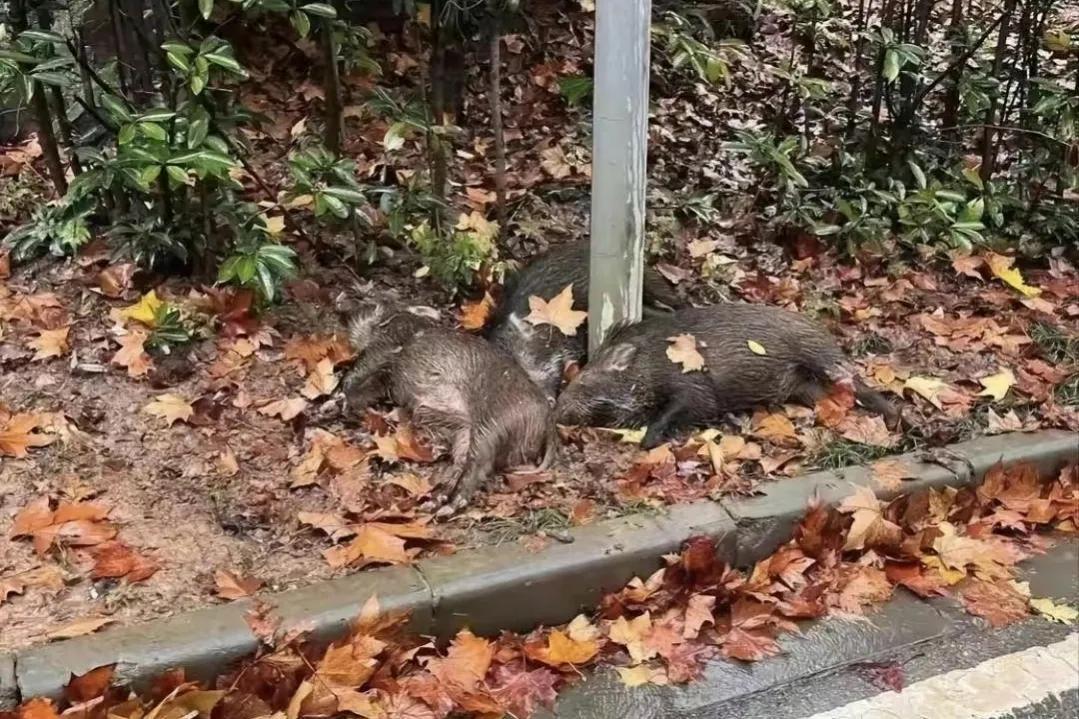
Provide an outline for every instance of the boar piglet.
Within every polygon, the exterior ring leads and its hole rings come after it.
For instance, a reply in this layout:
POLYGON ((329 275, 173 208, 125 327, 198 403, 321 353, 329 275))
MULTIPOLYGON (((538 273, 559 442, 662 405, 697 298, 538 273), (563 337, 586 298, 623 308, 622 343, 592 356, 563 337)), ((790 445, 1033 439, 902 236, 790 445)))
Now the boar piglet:
POLYGON ((357 312, 349 326, 349 340, 359 357, 342 382, 349 412, 361 412, 371 403, 387 398, 402 408, 417 426, 445 440, 451 448, 452 467, 447 481, 442 483, 433 503, 445 506, 437 513, 442 517, 463 508, 480 485, 498 470, 524 466, 548 467, 559 445, 551 407, 541 392, 512 360, 489 345, 484 339, 438 326, 429 316, 413 311, 376 307, 357 312))
POLYGON ((857 400, 869 409, 883 414, 891 426, 899 422, 899 413, 883 396, 858 381, 834 339, 822 328, 801 315, 770 306, 734 303, 726 303, 713 306, 680 310, 664 318, 653 318, 618 329, 561 395, 556 406, 556 419, 561 424, 648 428, 641 445, 646 448, 656 447, 679 428, 710 423, 728 412, 793 401, 811 405, 826 394, 831 382, 852 380, 857 400), (666 352, 674 336, 691 334, 704 361, 703 369, 685 372, 684 365, 673 361, 666 352))
MULTIPOLYGON (((587 310, 589 286, 589 244, 585 241, 576 241, 555 248, 537 258, 507 279, 502 296, 495 310, 488 336, 493 343, 512 356, 549 398, 554 398, 559 390, 565 365, 571 362, 583 362, 586 354, 587 324, 580 325, 572 337, 549 325, 533 325, 525 319, 531 312, 529 298, 535 296, 547 301, 558 295, 568 285, 572 285, 573 307, 578 310, 587 310)), ((644 303, 648 312, 660 312, 683 304, 667 282, 652 268, 646 267, 644 275, 644 303)))

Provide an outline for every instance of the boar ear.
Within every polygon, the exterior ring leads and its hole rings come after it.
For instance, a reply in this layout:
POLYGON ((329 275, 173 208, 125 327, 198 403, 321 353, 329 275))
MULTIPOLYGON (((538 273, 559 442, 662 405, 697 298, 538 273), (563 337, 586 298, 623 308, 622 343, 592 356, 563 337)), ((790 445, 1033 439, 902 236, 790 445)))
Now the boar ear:
POLYGON ((606 352, 601 362, 602 369, 611 371, 620 372, 625 371, 630 365, 637 352, 637 346, 627 343, 620 343, 613 346, 606 352))
POLYGON ((526 337, 531 337, 534 332, 534 326, 518 314, 518 313, 514 312, 509 315, 509 321, 516 331, 526 337))

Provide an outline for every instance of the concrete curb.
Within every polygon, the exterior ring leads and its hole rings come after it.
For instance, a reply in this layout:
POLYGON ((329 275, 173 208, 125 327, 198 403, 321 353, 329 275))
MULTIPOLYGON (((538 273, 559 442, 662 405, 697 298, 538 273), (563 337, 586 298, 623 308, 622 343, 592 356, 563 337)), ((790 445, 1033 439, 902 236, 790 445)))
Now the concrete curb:
MULTIPOLYGON (((282 620, 282 627, 306 627, 321 641, 342 634, 367 599, 376 594, 383 609, 411 611, 411 631, 445 637, 467 625, 479 633, 530 629, 536 625, 560 623, 597 604, 604 592, 619 588, 635 576, 647 575, 656 569, 658 556, 677 550, 688 537, 704 534, 717 538, 720 553, 733 564, 748 565, 767 555, 787 539, 813 496, 831 505, 850 493, 851 485, 872 486, 884 499, 899 492, 878 491, 868 467, 852 467, 837 471, 819 472, 767 485, 760 496, 673 506, 664 515, 624 517, 576 529, 573 544, 555 544, 535 554, 516 544, 483 548, 419 562, 413 567, 395 567, 365 572, 266 597, 282 620)), ((171 667, 184 667, 192 678, 209 678, 258 647, 243 617, 251 602, 235 602, 87 636, 0 655, 0 707, 16 703, 20 697, 59 696, 70 678, 102 665, 117 664, 118 679, 138 686, 171 667)), ((996 463, 1032 462, 1048 475, 1079 456, 1079 437, 1072 433, 1052 430, 1035 433, 1004 435, 957 444, 938 454, 946 464, 926 463, 920 455, 903 455, 914 478, 903 482, 903 494, 928 487, 963 486, 976 482, 996 463)))

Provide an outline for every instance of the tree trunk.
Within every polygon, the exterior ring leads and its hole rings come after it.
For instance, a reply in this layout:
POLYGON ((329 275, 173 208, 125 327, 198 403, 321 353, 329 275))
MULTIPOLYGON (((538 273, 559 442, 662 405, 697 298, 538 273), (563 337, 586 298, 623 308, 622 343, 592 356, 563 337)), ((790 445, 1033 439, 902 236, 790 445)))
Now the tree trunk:
POLYGON ((490 73, 489 99, 492 130, 494 138, 495 159, 496 215, 501 233, 506 233, 506 154, 501 101, 501 43, 500 20, 496 14, 491 20, 490 39, 490 73))
MULTIPOLYGON (((446 107, 446 55, 445 38, 442 27, 441 19, 443 4, 443 0, 433 0, 431 4, 431 25, 432 41, 431 60, 429 66, 429 76, 431 88, 431 98, 432 126, 442 126, 446 107)), ((431 170, 432 194, 440 200, 445 200, 448 171, 447 162, 447 150, 444 144, 445 137, 443 133, 432 131, 429 137, 432 166, 431 170)))
MULTIPOLYGON (((995 93, 990 99, 990 104, 985 114, 982 154, 982 160, 980 170, 980 175, 983 181, 988 181, 992 175, 995 168, 996 149, 995 140, 995 129, 999 97, 995 93)), ((1016 0, 1005 0, 1003 15, 998 34, 998 38, 993 61, 992 76, 999 79, 1007 49, 1007 42, 1011 27, 1011 18, 1016 6, 1016 0)))
MULTIPOLYGON (((49 176, 58 194, 62 196, 67 192, 68 187, 64 169, 57 144, 54 128, 46 94, 45 85, 35 81, 31 103, 34 111, 40 137, 40 142, 49 176)), ((10 7, 10 17, 13 34, 18 34, 29 29, 26 0, 15 0, 10 7)))
MULTIPOLYGON (((958 116, 960 100, 960 86, 963 74, 962 68, 957 68, 954 80, 949 86, 945 97, 942 118, 942 125, 946 128, 954 127, 959 124, 958 116)), ((951 45, 950 62, 955 61, 962 53, 959 43, 964 16, 964 0, 953 0, 948 35, 951 45)))
POLYGON ((848 140, 852 137, 857 124, 857 112, 861 97, 864 48, 865 42, 864 35, 867 13, 871 11, 872 0, 859 0, 856 19, 853 31, 856 37, 855 47, 854 68, 850 92, 847 103, 847 123, 845 135, 848 140))
POLYGON ((326 117, 326 126, 327 146, 334 155, 340 156, 342 145, 342 118, 341 91, 336 41, 330 20, 324 20, 322 24, 322 43, 325 66, 324 89, 326 117))

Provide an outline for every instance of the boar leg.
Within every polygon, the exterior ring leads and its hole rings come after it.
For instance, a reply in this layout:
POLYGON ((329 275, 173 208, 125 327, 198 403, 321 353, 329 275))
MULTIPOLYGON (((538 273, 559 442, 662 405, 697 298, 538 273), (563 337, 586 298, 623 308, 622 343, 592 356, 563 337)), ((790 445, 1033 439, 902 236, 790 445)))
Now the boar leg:
POLYGON ((855 395, 859 404, 866 408, 883 416, 886 424, 890 429, 895 430, 899 428, 903 420, 901 412, 879 392, 870 388, 861 381, 855 379, 855 395))
POLYGON ((682 394, 672 396, 654 421, 649 424, 641 444, 642 449, 652 449, 661 444, 680 427, 692 422, 692 405, 687 396, 682 394))
POLYGON ((461 473, 449 501, 436 513, 436 517, 444 517, 452 515, 465 507, 469 502, 481 484, 495 472, 497 454, 494 442, 481 442, 480 446, 474 447, 470 457, 464 469, 461 473))
POLYGON ((806 378, 801 380, 791 393, 790 399, 800 404, 810 407, 814 407, 818 401, 827 396, 827 392, 823 385, 818 381, 810 378, 806 378))
POLYGON ((430 500, 421 506, 422 511, 432 511, 444 505, 449 497, 454 495, 469 467, 469 454, 471 438, 471 431, 467 425, 454 430, 451 442, 451 450, 452 464, 443 481, 439 482, 437 489, 430 500))

